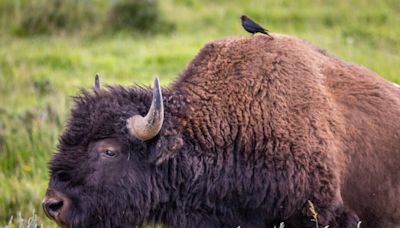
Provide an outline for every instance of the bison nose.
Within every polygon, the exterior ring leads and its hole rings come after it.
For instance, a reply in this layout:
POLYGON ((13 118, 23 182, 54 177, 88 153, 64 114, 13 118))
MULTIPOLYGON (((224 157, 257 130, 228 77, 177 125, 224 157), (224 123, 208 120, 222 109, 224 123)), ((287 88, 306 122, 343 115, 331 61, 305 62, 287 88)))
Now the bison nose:
POLYGON ((45 213, 49 218, 54 220, 58 223, 60 224, 64 224, 66 219, 67 214, 69 210, 71 204, 69 198, 67 197, 63 194, 53 189, 48 189, 46 193, 46 197, 43 201, 42 206, 45 213))
POLYGON ((64 203, 63 199, 59 198, 47 198, 42 202, 43 209, 47 216, 52 219, 56 219, 60 213, 64 204, 64 203))

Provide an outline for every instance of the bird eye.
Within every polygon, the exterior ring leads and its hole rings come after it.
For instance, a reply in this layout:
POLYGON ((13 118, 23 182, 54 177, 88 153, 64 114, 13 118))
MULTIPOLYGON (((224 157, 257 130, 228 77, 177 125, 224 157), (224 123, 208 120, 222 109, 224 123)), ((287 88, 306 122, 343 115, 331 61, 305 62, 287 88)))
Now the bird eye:
POLYGON ((104 152, 105 155, 109 157, 115 157, 116 156, 116 152, 112 150, 108 149, 107 148, 104 152))

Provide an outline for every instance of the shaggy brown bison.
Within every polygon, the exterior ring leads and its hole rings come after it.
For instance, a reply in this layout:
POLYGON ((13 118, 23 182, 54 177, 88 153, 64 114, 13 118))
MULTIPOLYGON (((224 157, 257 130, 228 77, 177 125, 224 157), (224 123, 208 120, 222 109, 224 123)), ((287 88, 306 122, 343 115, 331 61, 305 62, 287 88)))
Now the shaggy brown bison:
POLYGON ((317 219, 320 226, 355 228, 360 220, 363 227, 400 227, 400 89, 363 67, 342 61, 299 39, 275 34, 273 40, 263 36, 229 38, 207 44, 177 80, 168 88, 161 90, 156 78, 153 89, 135 86, 128 88, 117 86, 82 92, 76 99, 66 129, 60 138, 58 151, 50 163, 51 178, 43 205, 48 216, 64 227, 128 227, 161 224, 167 227, 272 227, 284 221, 286 227, 316 227, 308 201, 312 202, 318 214, 317 219))

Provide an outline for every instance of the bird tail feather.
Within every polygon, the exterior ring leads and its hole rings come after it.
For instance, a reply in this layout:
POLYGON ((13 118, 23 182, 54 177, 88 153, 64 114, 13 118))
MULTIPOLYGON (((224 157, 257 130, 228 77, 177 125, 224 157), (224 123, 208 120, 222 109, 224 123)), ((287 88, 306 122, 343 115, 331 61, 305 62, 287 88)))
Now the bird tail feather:
POLYGON ((263 30, 265 31, 260 32, 266 35, 272 39, 274 39, 268 32, 268 30, 263 30))

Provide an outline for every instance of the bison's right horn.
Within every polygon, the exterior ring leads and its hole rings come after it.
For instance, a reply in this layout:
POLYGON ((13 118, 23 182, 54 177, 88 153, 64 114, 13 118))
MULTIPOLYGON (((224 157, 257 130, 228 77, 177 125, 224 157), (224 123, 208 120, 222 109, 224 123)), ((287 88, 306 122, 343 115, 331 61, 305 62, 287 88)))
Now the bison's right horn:
POLYGON ((100 77, 98 73, 97 73, 95 77, 95 85, 94 86, 95 90, 100 90, 100 78, 98 77, 100 77))
POLYGON ((153 96, 151 106, 145 118, 140 115, 135 115, 131 117, 127 121, 127 127, 131 136, 133 136, 143 141, 149 140, 156 136, 159 132, 162 126, 164 118, 164 112, 162 95, 158 77, 156 76, 154 80, 153 96))

